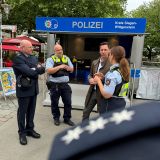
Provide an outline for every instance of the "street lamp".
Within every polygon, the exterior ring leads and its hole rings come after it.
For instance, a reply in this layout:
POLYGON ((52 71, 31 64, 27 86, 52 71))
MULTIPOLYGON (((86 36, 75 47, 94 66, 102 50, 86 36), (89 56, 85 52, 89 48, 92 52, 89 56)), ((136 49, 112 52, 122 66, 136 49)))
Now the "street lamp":
POLYGON ((0 0, 0 68, 3 68, 3 60, 2 45, 2 10, 4 10, 4 11, 7 16, 8 19, 8 15, 11 8, 11 6, 5 3, 5 0, 0 0))

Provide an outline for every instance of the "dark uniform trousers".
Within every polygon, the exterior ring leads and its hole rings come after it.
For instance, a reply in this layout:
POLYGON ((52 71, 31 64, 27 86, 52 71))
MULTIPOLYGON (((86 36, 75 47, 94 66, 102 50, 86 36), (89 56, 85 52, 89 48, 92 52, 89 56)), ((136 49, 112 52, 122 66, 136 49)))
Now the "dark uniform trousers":
POLYGON ((50 90, 51 104, 51 108, 52 114, 54 119, 59 119, 60 117, 60 111, 58 106, 59 102, 59 100, 60 96, 61 96, 63 104, 64 104, 64 113, 63 117, 65 121, 68 121, 71 117, 71 93, 72 95, 71 87, 67 84, 69 83, 52 83, 52 86, 50 90))
POLYGON ((21 135, 24 134, 26 134, 27 131, 32 131, 34 127, 34 121, 33 123, 35 111, 36 106, 36 102, 37 96, 31 96, 29 97, 18 97, 18 102, 19 106, 17 114, 18 127, 19 127, 18 133, 21 135))
POLYGON ((100 105, 101 107, 99 109, 99 113, 102 114, 107 112, 116 110, 117 109, 124 109, 126 104, 125 99, 123 98, 118 98, 112 97, 108 99, 104 99, 104 98, 100 101, 100 105))

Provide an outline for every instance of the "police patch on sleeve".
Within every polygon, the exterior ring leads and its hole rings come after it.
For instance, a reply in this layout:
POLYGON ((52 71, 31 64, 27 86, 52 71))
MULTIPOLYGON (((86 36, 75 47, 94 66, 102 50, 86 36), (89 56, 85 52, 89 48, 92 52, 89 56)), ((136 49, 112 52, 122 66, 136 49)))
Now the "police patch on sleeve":
POLYGON ((106 85, 110 85, 111 79, 106 79, 105 83, 106 85))

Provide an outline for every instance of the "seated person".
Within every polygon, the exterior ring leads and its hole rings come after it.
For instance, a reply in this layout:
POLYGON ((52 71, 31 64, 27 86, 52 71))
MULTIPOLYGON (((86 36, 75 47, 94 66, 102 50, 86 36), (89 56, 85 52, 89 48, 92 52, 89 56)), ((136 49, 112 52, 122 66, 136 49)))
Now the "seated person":
POLYGON ((7 58, 4 63, 5 67, 12 67, 13 63, 11 59, 7 58))

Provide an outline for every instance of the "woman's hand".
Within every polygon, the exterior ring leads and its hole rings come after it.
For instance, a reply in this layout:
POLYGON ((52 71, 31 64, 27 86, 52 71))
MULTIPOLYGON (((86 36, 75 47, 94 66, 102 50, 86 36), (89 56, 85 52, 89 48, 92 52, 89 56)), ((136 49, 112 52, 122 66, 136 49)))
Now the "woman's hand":
POLYGON ((99 83, 97 82, 101 81, 100 77, 96 75, 94 77, 94 82, 99 83))
POLYGON ((89 81, 90 84, 92 85, 96 84, 93 78, 90 78, 89 81))
POLYGON ((104 74, 100 72, 96 73, 95 72, 94 76, 98 76, 102 81, 104 78, 104 74))

